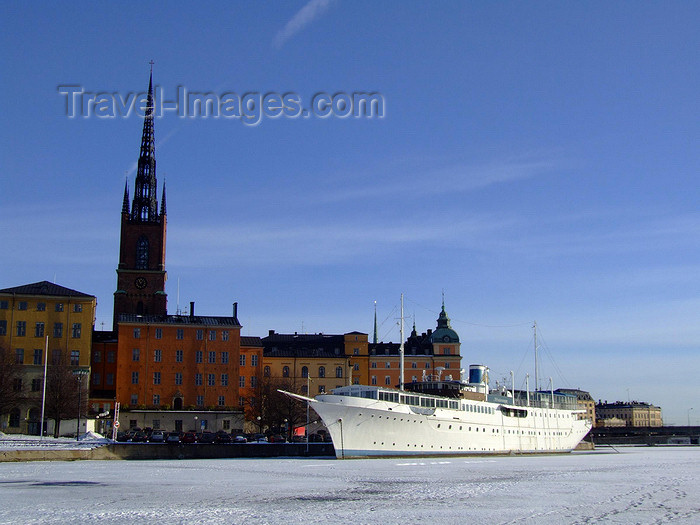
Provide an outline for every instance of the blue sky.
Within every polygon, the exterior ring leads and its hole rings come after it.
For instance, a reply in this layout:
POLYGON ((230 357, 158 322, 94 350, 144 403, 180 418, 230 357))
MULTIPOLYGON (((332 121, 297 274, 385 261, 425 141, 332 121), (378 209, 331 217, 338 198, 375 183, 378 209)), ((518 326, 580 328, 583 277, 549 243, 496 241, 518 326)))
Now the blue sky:
POLYGON ((180 118, 171 112, 155 122, 158 181, 167 181, 168 217, 167 256, 169 311, 176 308, 179 281, 181 307, 196 300, 198 314, 228 315, 237 300, 244 335, 265 335, 268 330, 336 333, 372 330, 373 302, 377 300, 382 339, 396 341, 399 294, 406 294, 406 316, 414 317, 419 331, 434 328, 444 289, 446 308, 462 341, 463 365, 486 363, 498 378, 515 369, 519 386, 532 370, 532 321, 536 319, 554 363, 543 357, 541 376, 553 376, 555 385, 588 389, 597 400, 644 400, 661 406, 668 423, 699 421, 700 268, 698 190, 700 124, 700 7, 694 2, 604 2, 388 2, 300 1, 280 3, 236 2, 169 3, 125 2, 113 5, 3 3, 0 37, 3 78, 0 203, 2 209, 0 287, 47 279, 98 297, 97 325, 109 328, 116 278, 121 200, 126 175, 132 188, 142 128, 141 118, 68 118, 58 85, 81 85, 88 92, 137 93, 147 89, 149 61, 154 60, 154 83, 173 99, 178 86, 201 92, 297 93, 307 106, 316 93, 379 92, 385 99, 384 118, 265 118, 255 127, 236 119, 180 118))

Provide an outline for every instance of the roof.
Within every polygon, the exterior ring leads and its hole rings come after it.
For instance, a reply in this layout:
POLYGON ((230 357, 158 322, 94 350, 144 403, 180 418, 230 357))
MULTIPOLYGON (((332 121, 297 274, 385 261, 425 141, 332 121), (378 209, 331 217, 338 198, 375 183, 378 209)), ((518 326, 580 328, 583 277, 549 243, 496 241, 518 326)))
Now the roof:
POLYGON ((118 322, 123 323, 146 324, 192 325, 199 325, 215 327, 216 326, 239 327, 241 326, 236 317, 197 316, 181 315, 148 315, 126 314, 120 314, 118 322))
POLYGON ((263 347, 263 355, 267 357, 334 357, 345 356, 345 341, 343 335, 318 334, 278 334, 271 331, 269 335, 261 339, 263 347))
POLYGON ((35 283, 27 284, 10 288, 0 289, 0 293, 22 295, 47 296, 74 297, 89 298, 96 298, 93 296, 46 281, 41 281, 35 283))
POLYGON ((261 347, 263 346, 261 338, 256 336, 240 336, 240 345, 243 347, 261 347))

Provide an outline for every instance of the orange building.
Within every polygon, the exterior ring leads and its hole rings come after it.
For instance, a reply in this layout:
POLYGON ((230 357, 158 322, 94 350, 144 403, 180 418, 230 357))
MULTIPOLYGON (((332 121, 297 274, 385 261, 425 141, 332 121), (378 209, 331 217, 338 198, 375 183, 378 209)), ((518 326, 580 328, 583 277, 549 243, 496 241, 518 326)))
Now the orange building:
POLYGON ((205 430, 224 430, 242 428, 242 412, 239 408, 241 343, 240 328, 234 303, 234 315, 230 317, 183 315, 142 316, 133 314, 123 314, 119 317, 116 386, 116 401, 120 403, 123 421, 151 427, 149 417, 158 422, 162 428, 182 430, 192 426, 194 420, 205 430), (133 410, 146 411, 137 418, 126 413, 133 410), (217 429, 209 425, 209 421, 216 421, 217 429), (184 417, 180 411, 188 411, 184 417))

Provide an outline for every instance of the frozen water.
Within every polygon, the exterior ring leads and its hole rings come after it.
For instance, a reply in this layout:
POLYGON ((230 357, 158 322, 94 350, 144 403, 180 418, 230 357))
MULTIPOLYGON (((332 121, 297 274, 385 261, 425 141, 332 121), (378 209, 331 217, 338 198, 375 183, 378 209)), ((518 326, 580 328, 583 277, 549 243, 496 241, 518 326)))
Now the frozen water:
POLYGON ((700 447, 662 447, 654 448, 629 448, 556 456, 495 457, 476 458, 339 460, 331 459, 247 459, 168 461, 99 461, 0 463, 0 523, 68 523, 97 520, 108 523, 224 523, 228 524, 299 523, 463 524, 472 523, 528 524, 593 523, 700 523, 700 447))

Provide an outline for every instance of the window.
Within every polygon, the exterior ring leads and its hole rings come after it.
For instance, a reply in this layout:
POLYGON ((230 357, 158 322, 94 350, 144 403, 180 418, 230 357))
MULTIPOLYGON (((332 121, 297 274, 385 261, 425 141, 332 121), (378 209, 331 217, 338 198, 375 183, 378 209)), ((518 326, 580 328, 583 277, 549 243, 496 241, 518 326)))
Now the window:
MULTIPOLYGON (((160 404, 160 395, 156 394, 154 394, 153 397, 153 405, 155 406, 159 406, 160 404)), ((156 426, 155 428, 157 428, 156 426)))
POLYGON ((444 368, 449 369, 450 367, 450 363, 448 362, 446 362, 444 366, 444 368))
POLYGON ((255 376, 251 376, 250 379, 250 384, 251 388, 255 388, 257 384, 257 377, 255 376))
POLYGON ((360 370, 359 363, 355 363, 353 366, 353 370, 355 371, 359 371, 360 370))
POLYGON ((156 385, 160 385, 161 383, 161 372, 154 372, 153 375, 153 384, 156 385))
POLYGON ((13 379, 13 391, 16 392, 21 392, 22 388, 22 379, 20 378, 17 378, 13 379))
POLYGON ((226 419, 222 421, 222 429, 227 431, 231 429, 230 425, 231 421, 227 419, 226 419))
POLYGON ((78 366, 80 363, 80 351, 78 350, 71 350, 70 354, 70 358, 71 366, 78 366))
POLYGON ((135 347, 132 351, 132 361, 139 361, 140 357, 140 349, 136 348, 135 347))
POLYGON ((199 351, 196 351, 195 357, 196 363, 202 363, 203 361, 203 352, 198 350, 199 351))
POLYGON ((183 426, 183 420, 175 420, 175 431, 178 432, 182 432, 183 426))
POLYGON ((28 305, 26 301, 20 301, 18 304, 18 310, 27 310, 28 305))
POLYGON ((182 385, 182 377, 183 379, 182 373, 178 372, 176 372, 175 375, 175 385, 182 385))
POLYGON ((131 379, 132 384, 138 384, 139 377, 139 373, 137 371, 133 371, 135 372, 132 372, 132 381, 131 379))
POLYGON ((92 356, 94 364, 95 363, 100 363, 102 359, 102 352, 97 350, 93 352, 93 356, 92 356))
POLYGON ((110 386, 114 384, 114 374, 112 373, 108 373, 107 372, 105 380, 106 378, 105 384, 110 386))
POLYGON ((11 427, 16 428, 14 427, 19 427, 20 415, 20 410, 17 408, 10 410, 9 420, 8 424, 10 428, 11 427))
POLYGON ((245 354, 241 354, 239 358, 239 365, 241 366, 245 366, 246 364, 246 356, 245 354))
POLYGON ((138 339, 140 338, 140 333, 141 329, 139 328, 134 328, 133 331, 133 338, 138 339))
POLYGON ((36 365, 41 365, 42 363, 42 350, 40 349, 34 349, 33 354, 33 364, 36 365))
POLYGON ((201 373, 196 373, 195 376, 195 385, 198 386, 202 386, 203 382, 203 377, 201 373))
POLYGON ((227 330, 223 330, 222 333, 222 341, 228 341, 229 339, 229 331, 227 330))
POLYGON ((258 356, 257 354, 253 354, 252 356, 251 354, 251 366, 253 367, 257 367, 258 365, 258 356))
POLYGON ((0 310, 7 310, 9 306, 9 304, 7 300, 3 300, 1 301, 0 302, 0 310))
POLYGON ((319 394, 321 394, 325 393, 325 387, 324 385, 320 385, 319 384, 318 389, 319 394))
POLYGON ((225 396, 219 396, 218 399, 218 406, 225 406, 225 396))
POLYGON ((203 395, 200 395, 196 396, 196 405, 199 406, 203 406, 204 404, 204 397, 203 395))
POLYGON ((321 366, 320 366, 318 370, 318 377, 321 378, 325 378, 325 367, 321 366))
POLYGON ((81 336, 81 323, 73 323, 72 326, 72 338, 80 338, 81 336))
POLYGON ((115 352, 113 351, 108 351, 107 354, 107 363, 114 363, 115 361, 115 352))
POLYGON ((288 366, 284 366, 282 372, 282 376, 285 377, 289 377, 290 370, 288 366))
POLYGON ((307 395, 308 393, 308 389, 307 385, 302 385, 301 388, 301 392, 303 395, 307 395))
POLYGON ((55 311, 58 312, 62 312, 64 311, 64 307, 62 303, 56 303, 55 306, 55 311))
POLYGON ((216 331, 214 330, 210 330, 209 333, 209 340, 211 341, 215 341, 216 339, 216 331))
POLYGON ((53 334, 53 336, 57 338, 61 338, 62 337, 63 325, 61 322, 56 322, 58 323, 54 323, 53 334))
POLYGON ((304 378, 308 378, 308 368, 307 366, 303 366, 301 370, 301 377, 304 378))
POLYGON ((359 385, 359 379, 360 378, 356 377, 354 378, 353 379, 353 384, 355 385, 359 385))
POLYGON ((417 364, 416 362, 412 362, 411 366, 414 370, 415 369, 417 368, 417 364))
POLYGON ((245 405, 245 401, 244 397, 240 396, 239 399, 239 406, 242 407, 245 405))
POLYGON ((371 385, 377 385, 377 377, 375 376, 371 376, 371 385))
POLYGON ((45 311, 46 309, 46 303, 42 302, 38 302, 40 303, 37 303, 37 311, 45 311))
POLYGON ((271 371, 270 367, 265 365, 263 373, 264 377, 270 377, 271 371))
POLYGON ((142 235, 137 241, 136 250, 136 269, 148 269, 149 249, 149 242, 146 236, 142 235))
POLYGON ((176 330, 176 339, 180 340, 184 339, 184 329, 179 328, 177 329, 176 330))
POLYGON ((359 355, 359 348, 353 348, 353 355, 359 355))
POLYGON ((229 362, 229 352, 225 351, 221 352, 221 363, 224 364, 228 364, 229 362))
POLYGON ((26 322, 24 321, 17 321, 16 328, 16 335, 19 336, 25 336, 26 334, 26 322))
POLYGON ((74 304, 73 307, 73 311, 74 313, 78 313, 82 312, 82 304, 74 304))
POLYGON ((5 320, 0 320, 0 336, 8 335, 7 334, 7 321, 5 320))
MULTIPOLYGON (((42 384, 42 379, 40 378, 34 378, 33 380, 32 378, 31 388, 32 392, 37 392, 41 390, 42 384)), ((99 383, 100 382, 96 383, 99 384, 99 383)))
POLYGON ((244 376, 240 376, 239 379, 239 387, 241 388, 245 388, 245 378, 244 376))
POLYGON ((385 364, 385 368, 391 368, 391 364, 390 362, 386 362, 385 364))
POLYGON ((156 328, 155 331, 155 339, 162 339, 162 328, 156 328))
POLYGON ((202 329, 198 329, 196 332, 196 339, 199 340, 203 340, 203 331, 202 329))
MULTIPOLYGON (((138 395, 136 394, 131 394, 130 399, 130 405, 135 407, 138 403, 138 395)), ((130 428, 134 428, 137 424, 136 420, 130 420, 130 428)))
POLYGON ((444 347, 442 350, 444 355, 450 355, 451 353, 451 348, 449 347, 444 347))
POLYGON ((61 351, 62 350, 54 349, 52 351, 52 364, 57 365, 55 364, 60 364, 62 360, 61 351))
MULTIPOLYGON (((160 420, 158 419, 154 419, 152 425, 153 430, 160 429, 160 420)), ((156 404, 155 401, 154 404, 156 404)))
POLYGON ((160 349, 156 349, 155 351, 154 349, 154 362, 161 362, 162 358, 162 352, 160 349))
POLYGON ((342 378, 343 376, 343 370, 341 366, 337 366, 339 367, 336 367, 336 378, 342 378))
POLYGON ((377 368, 377 364, 376 362, 372 362, 371 364, 371 368, 377 368))
POLYGON ((221 377, 221 386, 228 386, 228 374, 222 374, 221 377))
POLYGON ((100 374, 96 372, 97 373, 93 373, 92 378, 92 385, 95 386, 99 386, 101 383, 101 376, 100 374))
POLYGON ((216 362, 216 352, 214 351, 209 351, 208 356, 208 363, 213 364, 217 363, 216 362))
POLYGON ((390 376, 385 376, 385 385, 391 385, 391 380, 390 376))
POLYGON ((208 386, 215 386, 215 374, 208 374, 208 386))

